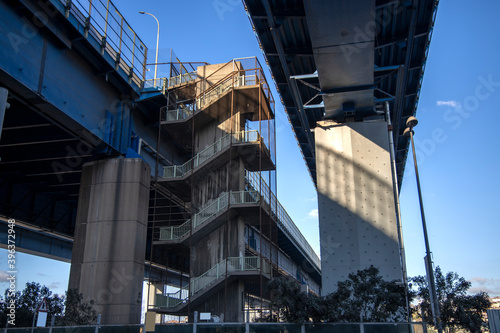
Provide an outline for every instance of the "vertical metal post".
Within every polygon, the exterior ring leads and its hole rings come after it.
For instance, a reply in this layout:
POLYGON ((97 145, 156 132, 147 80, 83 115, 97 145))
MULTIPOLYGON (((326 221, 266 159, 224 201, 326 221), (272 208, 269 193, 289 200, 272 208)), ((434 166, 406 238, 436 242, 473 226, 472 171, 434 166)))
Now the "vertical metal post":
MULTIPOLYGON (((3 127, 3 123, 5 116, 5 112, 10 106, 8 102, 7 104, 7 97, 9 96, 9 92, 7 89, 0 87, 0 139, 2 136, 3 127)), ((1 161, 1 156, 0 159, 1 161)))
POLYGON ((402 275, 405 292, 406 313, 408 322, 411 322, 411 312, 409 300, 408 283, 407 279, 406 266, 403 238, 402 232, 401 213, 399 197, 399 193, 397 173, 395 154, 393 134, 392 124, 390 114, 389 102, 385 102, 385 112, 388 129, 389 144, 390 148, 391 169, 393 178, 393 191, 396 214, 397 231, 398 235, 400 258, 401 265, 402 271, 402 275))
POLYGON ((98 333, 99 331, 99 326, 101 323, 101 314, 98 314, 97 317, 97 319, 94 333, 98 333))
POLYGON ((33 309, 34 311, 32 323, 31 333, 35 332, 34 331, 35 323, 36 316, 38 312, 37 310, 39 307, 39 305, 37 305, 36 308, 33 309))
POLYGON ((49 329, 49 333, 52 333, 53 326, 55 325, 55 316, 52 316, 51 319, 50 327, 49 329))
POLYGON ((412 148, 413 157, 416 176, 417 187, 423 228, 424 238, 426 250, 425 263, 427 271, 429 293, 430 295, 431 307, 434 319, 434 324, 437 328, 439 333, 442 333, 442 327, 440 317, 439 303, 437 298, 435 282, 432 262, 427 230, 424 210, 420 183, 416 156, 413 135, 413 131, 410 127, 410 137, 412 148))
POLYGON ((134 36, 133 43, 132 58, 131 65, 133 71, 134 65, 135 54, 136 38, 136 34, 134 30, 129 26, 128 27, 132 32, 134 36))
MULTIPOLYGON (((261 243, 259 247, 259 257, 262 261, 262 246, 264 238, 263 236, 262 219, 262 215, 263 203, 264 199, 259 206, 259 226, 261 243)), ((259 172, 259 192, 262 193, 262 151, 263 147, 262 144, 262 140, 259 140, 259 172)), ((258 89, 258 104, 259 102, 258 110, 259 114, 258 117, 259 125, 259 129, 258 133, 262 133, 262 94, 261 89, 258 89)), ((262 268, 259 271, 259 283, 260 291, 259 289, 260 305, 260 312, 262 316, 263 310, 263 279, 262 268)))
POLYGON ((104 37, 107 37, 107 30, 108 24, 109 10, 110 0, 107 0, 106 11, 105 24, 104 33, 104 37))
POLYGON ((120 13, 117 12, 120 17, 121 17, 120 30, 120 34, 119 38, 120 36, 119 49, 119 53, 121 54, 122 41, 123 27, 123 22, 124 20, 120 13))

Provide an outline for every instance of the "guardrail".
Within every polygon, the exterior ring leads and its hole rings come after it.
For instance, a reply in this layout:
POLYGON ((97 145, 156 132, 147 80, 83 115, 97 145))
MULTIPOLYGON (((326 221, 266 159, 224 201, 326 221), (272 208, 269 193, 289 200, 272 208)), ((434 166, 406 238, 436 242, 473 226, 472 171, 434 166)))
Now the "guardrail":
MULTIPOLYGON (((227 273, 245 271, 261 271, 265 274, 269 274, 271 269, 270 264, 262 258, 255 256, 250 257, 230 257, 223 260, 198 277, 191 279, 189 293, 192 296, 223 276, 227 273)), ((181 288, 176 292, 163 295, 156 295, 156 306, 161 307, 176 307, 187 300, 187 297, 182 296, 188 294, 188 288, 181 288)))
MULTIPOLYGON (((255 190, 251 191, 246 191, 230 192, 230 198, 231 204, 242 203, 257 203, 261 196, 271 208, 271 211, 283 231, 290 236, 305 253, 312 263, 316 265, 319 270, 321 267, 321 260, 305 238, 267 184, 256 172, 250 172, 246 171, 246 178, 250 185, 255 190)), ((227 208, 227 192, 197 214, 191 219, 179 226, 165 227, 160 229, 160 240, 175 240, 184 237, 190 230, 191 225, 195 228, 200 225, 223 209, 227 208)))
MULTIPOLYGON (((259 82, 259 78, 255 75, 242 75, 242 72, 236 72, 234 75, 215 85, 208 89, 208 91, 197 98, 193 104, 183 107, 179 106, 174 109, 165 110, 165 117, 164 121, 168 122, 171 121, 177 121, 186 119, 214 102, 227 92, 234 88, 244 86, 257 85, 259 82)), ((178 80, 182 80, 184 76, 194 77, 192 80, 196 79, 196 72, 181 75, 168 80, 168 87, 175 85, 170 83, 174 78, 176 83, 178 80)))
MULTIPOLYGON (((244 323, 234 322, 200 322, 196 323, 173 323, 156 325, 156 332, 189 332, 195 333, 218 332, 238 332, 242 333, 263 332, 273 333, 292 332, 318 333, 370 332, 368 333, 381 332, 394 333, 427 332, 427 326, 425 322, 399 323, 395 322, 387 323, 316 323, 297 324, 282 322, 277 323, 257 322, 244 323)), ((25 333, 29 332, 38 333, 46 333, 51 331, 55 333, 74 332, 86 333, 113 332, 142 333, 144 329, 144 325, 122 324, 113 324, 109 325, 97 324, 92 325, 70 326, 58 326, 25 328, 11 327, 5 328, 4 332, 9 333, 25 333)), ((129 315, 118 315, 120 321, 124 323, 129 322, 129 315)))
POLYGON ((260 193, 265 201, 270 205, 272 213, 276 216, 277 220, 283 231, 289 235, 305 253, 316 267, 320 270, 321 266, 321 260, 312 248, 309 243, 302 234, 284 208, 279 202, 276 197, 267 184, 256 172, 250 172, 246 171, 246 176, 251 186, 256 190, 260 189, 260 193))
POLYGON ((173 178, 182 177, 195 168, 199 166, 216 154, 227 147, 232 143, 253 142, 257 141, 261 138, 257 130, 246 131, 227 134, 200 152, 194 157, 181 165, 168 166, 164 167, 163 178, 173 178))
POLYGON ((111 57, 125 72, 134 83, 141 87, 144 79, 147 54, 147 48, 116 7, 110 0, 103 1, 81 0, 59 0, 65 7, 65 16, 70 19, 70 14, 77 20, 77 28, 83 27, 83 33, 86 38, 90 35, 95 38, 100 45, 100 53, 106 51, 111 57))
POLYGON ((229 193, 224 193, 217 198, 216 200, 209 204, 187 221, 178 226, 164 227, 160 228, 159 241, 168 240, 178 240, 187 235, 191 230, 191 228, 195 229, 220 212, 228 207, 228 203, 235 204, 258 203, 260 199, 260 195, 255 191, 232 191, 229 193))
POLYGON ((168 84, 167 81, 165 86, 170 87, 181 84, 196 80, 198 76, 196 71, 192 72, 186 73, 180 75, 168 78, 168 84))

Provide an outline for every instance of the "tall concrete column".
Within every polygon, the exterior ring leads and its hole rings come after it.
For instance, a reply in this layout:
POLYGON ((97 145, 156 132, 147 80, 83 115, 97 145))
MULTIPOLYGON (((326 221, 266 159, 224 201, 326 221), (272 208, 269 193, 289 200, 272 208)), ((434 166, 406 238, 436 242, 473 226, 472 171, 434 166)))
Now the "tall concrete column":
POLYGON ((125 324, 140 324, 140 317, 147 232, 147 217, 149 200, 150 168, 142 159, 118 159, 102 160, 85 164, 83 168, 79 198, 69 284, 69 288, 75 288, 84 295, 85 300, 95 300, 95 310, 102 315, 101 323, 106 324, 120 323, 125 324))
POLYGON ((387 125, 385 122, 364 122, 336 123, 332 121, 320 121, 315 129, 317 176, 319 216, 322 269, 322 290, 324 295, 336 291, 336 283, 347 279, 349 273, 364 269, 372 265, 378 268, 385 280, 402 280, 399 254, 397 226, 394 203, 387 125))

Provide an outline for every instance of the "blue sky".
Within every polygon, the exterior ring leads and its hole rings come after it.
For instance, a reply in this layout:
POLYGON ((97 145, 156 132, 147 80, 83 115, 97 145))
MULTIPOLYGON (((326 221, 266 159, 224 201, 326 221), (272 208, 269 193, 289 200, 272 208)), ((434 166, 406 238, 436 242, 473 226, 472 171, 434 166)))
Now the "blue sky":
MULTIPOLYGON (((440 265, 444 272, 454 271, 474 283, 471 291, 485 290, 493 296, 500 296, 500 253, 498 243, 500 232, 500 219, 496 210, 499 199, 500 178, 496 175, 500 165, 499 148, 495 145, 494 136, 497 125, 495 119, 500 103, 500 76, 498 36, 500 32, 500 2, 491 0, 471 6, 469 0, 441 1, 439 7, 417 113, 420 124, 415 128, 418 162, 431 247, 436 265, 440 265)), ((152 17, 138 14, 141 9, 157 16, 161 24, 159 61, 168 61, 171 47, 182 61, 205 61, 211 63, 222 63, 238 57, 258 56, 264 66, 265 61, 240 0, 190 1, 177 2, 148 0, 136 1, 115 1, 118 8, 149 49, 149 60, 153 63, 156 41, 156 22, 152 17)), ((316 193, 278 96, 274 91, 277 115, 278 198, 315 250, 319 253, 317 206, 316 193)), ((401 201, 408 274, 412 276, 425 274, 423 259, 425 253, 412 158, 409 157, 401 193, 401 201)), ((19 283, 35 280, 54 287, 57 292, 62 292, 67 284, 69 265, 65 263, 49 263, 44 259, 34 259, 27 255, 19 255, 19 283)), ((2 267, 6 256, 3 249, 1 253, 2 267)))

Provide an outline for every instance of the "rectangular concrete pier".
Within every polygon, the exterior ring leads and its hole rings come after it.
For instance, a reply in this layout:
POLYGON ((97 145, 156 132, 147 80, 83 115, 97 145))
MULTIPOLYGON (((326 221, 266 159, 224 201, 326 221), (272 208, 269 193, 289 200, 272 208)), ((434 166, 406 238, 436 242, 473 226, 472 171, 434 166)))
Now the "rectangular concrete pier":
POLYGON ((398 244, 397 225, 395 211, 387 126, 386 122, 361 122, 339 123, 331 121, 319 121, 315 131, 317 168, 319 217, 321 246, 322 274, 322 290, 325 295, 336 290, 336 283, 347 279, 349 274, 373 265, 378 268, 385 280, 402 280, 402 274, 398 244))
POLYGON ((84 165, 83 169, 76 222, 69 288, 75 288, 84 295, 84 300, 94 300, 97 313, 102 315, 101 324, 119 323, 124 324, 139 324, 142 298, 142 286, 144 274, 144 262, 147 234, 147 216, 149 199, 150 167, 141 159, 128 159, 121 158, 96 161, 84 165))

